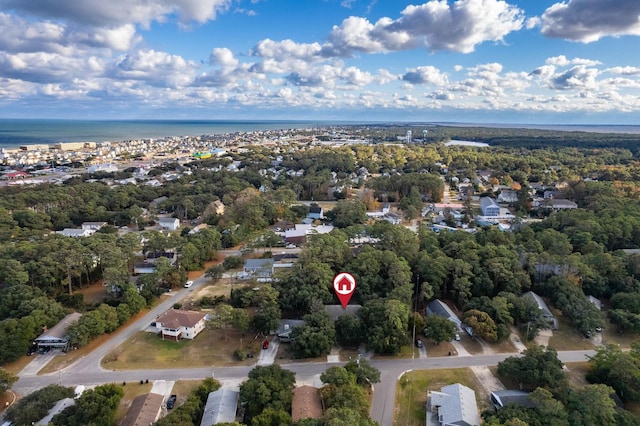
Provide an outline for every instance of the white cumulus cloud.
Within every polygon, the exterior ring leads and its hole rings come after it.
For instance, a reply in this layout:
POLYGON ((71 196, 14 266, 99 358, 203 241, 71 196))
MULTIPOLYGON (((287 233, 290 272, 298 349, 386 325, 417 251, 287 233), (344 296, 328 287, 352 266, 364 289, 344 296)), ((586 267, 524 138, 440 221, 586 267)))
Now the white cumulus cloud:
POLYGON ((549 37, 566 39, 586 43, 594 42, 606 36, 640 35, 640 2, 636 0, 570 0, 566 2, 556 3, 546 9, 541 18, 541 30, 544 35, 549 37))
POLYGON ((373 24, 364 18, 358 17, 347 18, 340 26, 335 26, 329 36, 329 42, 324 51, 335 55, 350 56, 355 52, 384 52, 411 49, 418 47, 425 47, 432 51, 448 50, 464 53, 472 52, 478 44, 488 41, 501 41, 510 33, 521 29, 524 22, 523 11, 501 0, 458 0, 449 5, 447 1, 432 0, 421 5, 409 5, 401 12, 402 16, 396 20, 384 17, 373 24))
POLYGON ((93 0, 71 1, 47 0, 0 0, 0 7, 6 10, 14 10, 49 19, 60 19, 85 25, 100 27, 110 27, 128 24, 137 23, 147 26, 153 21, 163 21, 173 14, 177 15, 181 22, 186 23, 193 21, 202 23, 216 18, 216 14, 229 8, 232 0, 174 0, 170 1, 162 0, 93 0))
POLYGON ((438 86, 442 86, 448 83, 448 79, 446 74, 440 72, 440 70, 432 66, 422 66, 408 71, 402 76, 402 80, 412 84, 432 84, 438 86))
POLYGON ((120 58, 115 64, 112 70, 114 77, 135 80, 142 80, 149 84, 162 86, 179 87, 187 85, 192 81, 195 65, 180 56, 150 49, 151 50, 137 50, 120 58))

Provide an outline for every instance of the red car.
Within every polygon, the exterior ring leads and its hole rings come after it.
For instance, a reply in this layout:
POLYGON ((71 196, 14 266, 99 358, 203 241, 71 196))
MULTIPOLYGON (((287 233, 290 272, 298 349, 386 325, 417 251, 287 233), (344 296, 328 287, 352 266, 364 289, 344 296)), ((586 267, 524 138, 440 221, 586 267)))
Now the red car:
POLYGON ((267 340, 265 340, 262 345, 262 349, 265 350, 269 348, 269 341, 267 340))

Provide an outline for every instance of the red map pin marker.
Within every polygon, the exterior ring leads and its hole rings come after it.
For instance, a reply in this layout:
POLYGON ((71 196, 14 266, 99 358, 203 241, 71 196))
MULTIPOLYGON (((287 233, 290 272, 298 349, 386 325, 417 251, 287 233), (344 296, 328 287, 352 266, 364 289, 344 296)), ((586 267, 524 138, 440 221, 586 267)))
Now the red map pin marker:
POLYGON ((355 278, 351 274, 343 272, 336 275, 333 280, 333 286, 334 290, 342 305, 343 309, 345 309, 356 288, 356 282, 355 278))

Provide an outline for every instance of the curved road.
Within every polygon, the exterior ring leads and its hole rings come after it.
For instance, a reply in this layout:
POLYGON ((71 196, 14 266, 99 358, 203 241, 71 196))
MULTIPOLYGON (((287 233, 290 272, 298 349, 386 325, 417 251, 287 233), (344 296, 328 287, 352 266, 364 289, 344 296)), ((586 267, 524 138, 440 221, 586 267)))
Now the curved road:
MULTIPOLYGON (((148 380, 168 380, 201 379, 212 376, 221 381, 230 380, 237 381, 246 377, 253 366, 209 368, 193 368, 113 371, 102 368, 101 361, 107 354, 153 322, 155 318, 179 301, 191 291, 196 291, 207 279, 201 276, 190 289, 180 289, 141 318, 115 335, 92 352, 59 372, 42 375, 23 375, 14 385, 12 389, 22 394, 28 394, 49 384, 58 383, 65 386, 90 385, 148 380)), ((481 355, 460 357, 421 358, 390 360, 372 360, 370 364, 381 371, 381 383, 376 385, 370 412, 371 418, 383 425, 392 425, 394 418, 395 393, 397 379, 407 370, 458 368, 474 366, 494 366, 514 353, 481 355)), ((308 380, 324 372, 329 366, 342 364, 324 363, 301 363, 283 364, 282 367, 295 372, 298 380, 308 380)), ((566 351, 557 353, 562 362, 585 361, 587 356, 594 355, 596 351, 566 351)))

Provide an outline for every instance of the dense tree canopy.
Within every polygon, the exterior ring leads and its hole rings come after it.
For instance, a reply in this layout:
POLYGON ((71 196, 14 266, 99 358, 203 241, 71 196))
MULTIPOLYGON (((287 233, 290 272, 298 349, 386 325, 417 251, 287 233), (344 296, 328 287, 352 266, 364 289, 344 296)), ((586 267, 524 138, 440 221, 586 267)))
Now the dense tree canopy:
POLYGON ((240 403, 245 406, 245 413, 246 419, 249 423, 253 417, 260 415, 267 408, 284 411, 289 413, 291 409, 292 391, 295 384, 295 375, 293 372, 283 369, 279 365, 275 364, 268 366, 257 366, 249 372, 248 380, 242 383, 240 387, 240 403))
POLYGON ((510 357, 506 359, 498 364, 498 374, 518 382, 521 388, 530 389, 541 387, 552 389, 556 388, 563 384, 566 378, 561 361, 557 357, 557 351, 551 347, 531 346, 524 351, 522 357, 510 357))

